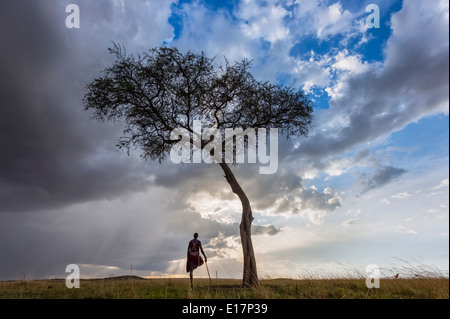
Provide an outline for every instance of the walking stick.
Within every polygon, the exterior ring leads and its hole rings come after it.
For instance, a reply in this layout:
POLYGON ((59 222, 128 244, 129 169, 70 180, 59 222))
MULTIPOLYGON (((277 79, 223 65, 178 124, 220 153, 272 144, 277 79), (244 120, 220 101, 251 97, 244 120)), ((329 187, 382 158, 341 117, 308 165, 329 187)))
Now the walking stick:
POLYGON ((210 283, 211 286, 212 284, 212 283, 209 270, 207 263, 207 261, 205 261, 205 263, 207 270, 208 275, 210 283))

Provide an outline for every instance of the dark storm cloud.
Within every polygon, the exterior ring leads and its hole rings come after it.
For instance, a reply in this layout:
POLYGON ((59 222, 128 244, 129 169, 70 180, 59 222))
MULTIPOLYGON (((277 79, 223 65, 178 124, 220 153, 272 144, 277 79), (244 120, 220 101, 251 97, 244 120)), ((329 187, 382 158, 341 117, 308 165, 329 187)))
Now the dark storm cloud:
MULTIPOLYGON (((0 212, 31 211, 61 207, 73 203, 102 198, 112 198, 124 192, 143 190, 147 185, 148 171, 141 165, 115 150, 115 140, 120 132, 118 128, 108 125, 101 125, 89 119, 89 114, 83 112, 81 103, 85 85, 95 74, 81 58, 74 55, 71 49, 71 44, 67 39, 68 32, 76 32, 80 30, 67 31, 64 24, 66 14, 59 2, 17 1, 7 1, 0 2, 0 39, 2 46, 0 53, 0 93, 2 109, 0 120, 0 212)), ((96 62, 103 62, 101 57, 96 62)), ((108 6, 104 6, 106 14, 108 6)))

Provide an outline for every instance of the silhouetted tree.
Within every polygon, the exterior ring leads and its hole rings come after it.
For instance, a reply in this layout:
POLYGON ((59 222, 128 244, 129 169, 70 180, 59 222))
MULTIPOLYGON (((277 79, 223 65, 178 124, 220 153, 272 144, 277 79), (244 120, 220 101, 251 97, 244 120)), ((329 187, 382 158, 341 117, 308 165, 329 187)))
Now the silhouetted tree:
MULTIPOLYGON (((215 64, 214 59, 206 57, 204 53, 197 54, 190 52, 184 54, 175 48, 166 47, 154 48, 141 55, 128 54, 124 48, 115 44, 109 51, 116 56, 115 63, 105 69, 103 75, 95 79, 89 84, 83 101, 86 110, 93 110, 94 118, 102 121, 106 120, 113 121, 123 119, 126 125, 123 136, 118 140, 118 147, 129 150, 133 145, 142 149, 142 158, 162 161, 168 156, 173 145, 179 141, 171 139, 171 132, 177 128, 182 128, 194 134, 193 121, 201 121, 202 127, 215 127, 220 130, 233 128, 278 128, 278 132, 286 136, 306 136, 312 119, 312 103, 302 91, 267 82, 257 81, 250 72, 250 62, 246 60, 221 66, 215 64)), ((234 175, 227 162, 218 160, 232 191, 239 197, 242 204, 242 219, 240 225, 240 232, 244 258, 243 285, 254 286, 258 284, 257 267, 251 237, 251 226, 253 219, 250 202, 234 175)), ((201 140, 202 149, 212 140, 201 140)))

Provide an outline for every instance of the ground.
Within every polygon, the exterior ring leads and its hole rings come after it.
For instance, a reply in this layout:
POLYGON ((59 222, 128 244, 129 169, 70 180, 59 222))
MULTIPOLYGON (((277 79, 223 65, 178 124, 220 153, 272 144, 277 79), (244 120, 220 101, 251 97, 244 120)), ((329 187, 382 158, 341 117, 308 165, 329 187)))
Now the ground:
POLYGON ((392 278, 380 280, 380 288, 367 289, 365 279, 304 279, 300 280, 288 279, 273 279, 261 280, 259 286, 255 288, 244 288, 240 286, 241 281, 234 279, 213 279, 211 284, 208 279, 194 279, 194 289, 189 288, 189 279, 174 279, 170 278, 152 279, 146 279, 135 276, 126 276, 101 279, 88 279, 80 281, 80 288, 67 288, 64 279, 6 281, 0 282, 0 299, 449 299, 449 279, 440 277, 399 279, 392 278))

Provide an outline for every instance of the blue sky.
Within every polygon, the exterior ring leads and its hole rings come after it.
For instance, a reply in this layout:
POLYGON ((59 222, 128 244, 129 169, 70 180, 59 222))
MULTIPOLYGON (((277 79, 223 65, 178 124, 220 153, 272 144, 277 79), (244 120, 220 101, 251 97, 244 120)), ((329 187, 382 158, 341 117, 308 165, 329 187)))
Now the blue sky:
MULTIPOLYGON (((253 238, 260 277, 290 277, 339 275, 351 271, 363 273, 367 264, 379 264, 387 276, 404 270, 403 263, 434 265, 448 276, 449 229, 448 224, 449 104, 448 1, 329 1, 309 0, 157 1, 81 0, 36 2, 7 0, 1 2, 0 19, 10 27, 0 28, 0 38, 10 44, 1 51, 0 70, 11 77, 0 84, 5 111, 0 123, 0 138, 0 146, 3 155, 0 173, 0 249, 4 257, 0 262, 0 279, 37 278, 63 276, 66 264, 79 264, 84 277, 128 274, 132 263, 135 274, 146 276, 184 276, 185 249, 194 231, 199 233, 208 256, 210 270, 222 277, 240 278, 242 274, 242 252, 239 238, 240 204, 223 178, 219 168, 212 165, 177 165, 167 161, 161 164, 141 161, 138 149, 129 156, 117 150, 115 145, 123 127, 92 121, 81 105, 84 89, 113 60, 106 52, 112 41, 123 44, 129 52, 138 53, 160 45, 174 46, 183 51, 204 52, 221 64, 224 56, 230 61, 252 59, 252 70, 256 78, 302 89, 315 100, 314 122, 307 138, 280 139, 279 167, 276 175, 258 175, 258 165, 243 164, 232 168, 250 198, 255 216, 253 238), (76 2, 80 8, 81 20, 80 29, 66 29, 65 5, 76 2), (380 8, 380 28, 368 29, 366 6, 373 3, 380 8), (14 125, 18 115, 23 118, 21 127, 14 125)), ((206 276, 206 269, 198 269, 198 276, 206 276)))

